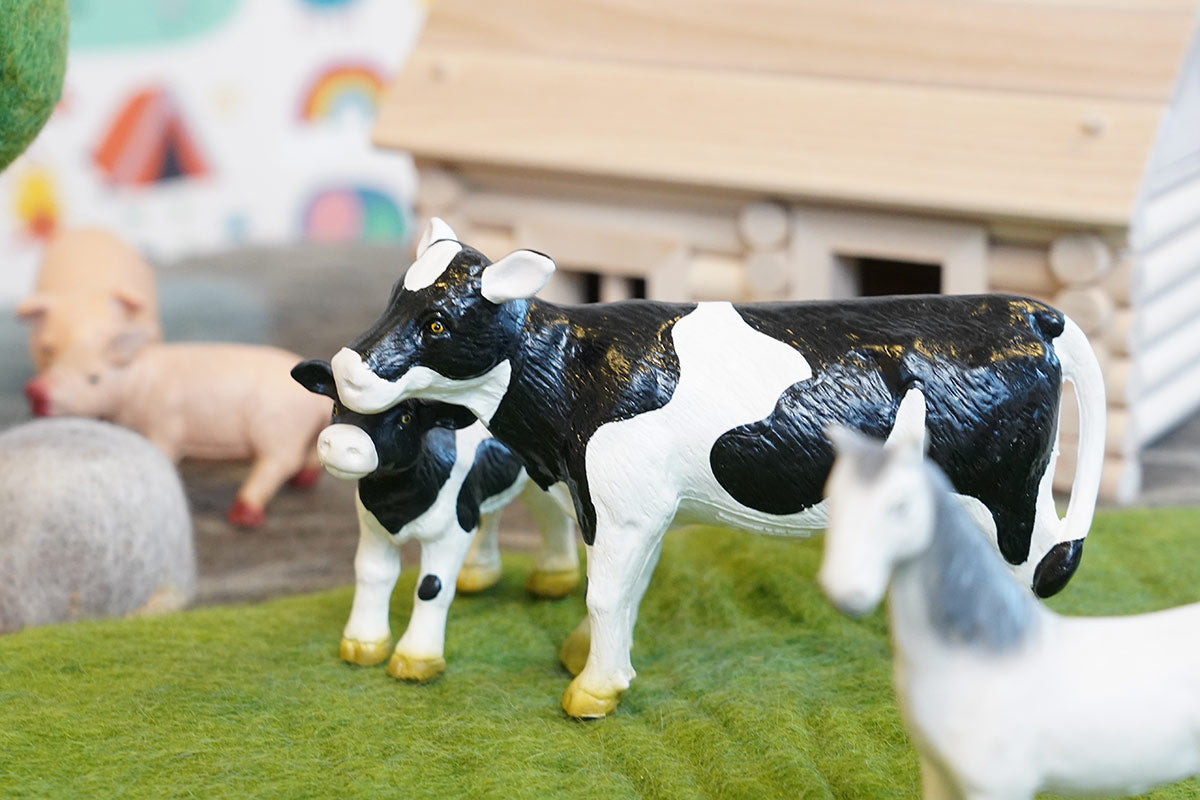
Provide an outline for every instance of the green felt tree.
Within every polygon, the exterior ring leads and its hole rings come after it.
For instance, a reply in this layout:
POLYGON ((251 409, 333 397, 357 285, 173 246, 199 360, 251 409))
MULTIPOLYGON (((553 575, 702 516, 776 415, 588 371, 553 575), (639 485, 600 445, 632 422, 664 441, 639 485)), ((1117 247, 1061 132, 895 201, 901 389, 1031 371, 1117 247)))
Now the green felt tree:
POLYGON ((0 0, 0 170, 4 169, 28 146, 47 120, 60 96, 65 72, 69 22, 67 0, 0 0))

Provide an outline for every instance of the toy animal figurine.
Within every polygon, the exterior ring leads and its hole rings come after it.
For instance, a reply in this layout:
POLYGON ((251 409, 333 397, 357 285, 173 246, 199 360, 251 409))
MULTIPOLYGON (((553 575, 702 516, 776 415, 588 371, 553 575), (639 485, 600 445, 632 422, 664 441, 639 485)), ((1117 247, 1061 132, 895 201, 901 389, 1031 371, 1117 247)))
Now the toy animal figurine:
POLYGON ((121 616, 140 611, 176 610, 191 600, 195 594, 196 565, 188 504, 176 470, 155 447, 137 434, 108 423, 83 419, 32 421, 0 433, 0 581, 0 633, 77 618, 121 616))
POLYGON ((563 597, 579 582, 579 571, 573 524, 558 504, 531 482, 517 459, 485 430, 467 410, 443 404, 407 401, 377 415, 357 414, 340 405, 328 362, 313 360, 296 365, 291 374, 303 387, 334 399, 333 423, 321 433, 317 450, 326 469, 339 478, 358 481, 357 502, 360 539, 355 561, 356 587, 351 613, 340 646, 340 657, 353 664, 372 665, 387 659, 391 644, 388 616, 389 600, 400 571, 400 544, 413 538, 421 544, 421 573, 408 626, 391 655, 386 672, 399 679, 426 681, 445 671, 444 648, 446 617, 456 589, 479 591, 500 579, 497 525, 500 510, 519 494, 542 530, 544 547, 526 586, 535 596, 563 597), (471 547, 476 557, 465 574, 460 571, 471 547), (471 544, 476 531, 482 543, 471 544))
POLYGON ((421 240, 416 261, 397 285, 380 320, 331 360, 341 402, 360 413, 376 413, 410 397, 438 400, 467 407, 517 456, 542 488, 560 485, 570 492, 588 552, 588 620, 567 640, 562 657, 570 670, 587 661, 563 697, 564 709, 577 718, 611 713, 634 674, 629 658, 634 621, 667 528, 695 521, 789 536, 825 527, 822 490, 834 456, 822 430, 837 421, 880 436, 891 431, 902 395, 919 385, 929 405, 931 447, 981 526, 989 530, 1021 580, 1045 596, 1064 586, 1078 563, 1098 492, 1105 416, 1102 380, 1094 354, 1079 328, 1058 311, 1032 300, 1002 296, 911 296, 853 301, 767 304, 625 302, 565 307, 533 299, 555 268, 549 256, 523 249, 492 263, 438 220, 421 240), (1074 380, 1081 408, 1079 468, 1065 520, 1058 520, 1050 487, 1062 380, 1074 380))
POLYGON ((33 293, 17 304, 16 315, 31 325, 30 353, 35 369, 40 372, 54 364, 82 375, 89 374, 114 361, 118 338, 130 331, 138 331, 148 343, 161 338, 155 277, 152 269, 131 246, 106 231, 90 228, 66 229, 54 237, 46 247, 33 293))
POLYGON ((898 701, 911 738, 919 753, 925 799, 1020 800, 1040 791, 1089 796, 1137 794, 1200 771, 1200 603, 1154 613, 1114 618, 1073 618, 1054 615, 1013 579, 992 547, 956 501, 944 473, 923 459, 922 428, 918 423, 887 447, 847 429, 832 431, 838 455, 828 483, 829 524, 818 582, 836 607, 855 617, 872 611, 887 591, 898 701))
POLYGON ((28 382, 26 389, 35 416, 81 416, 107 420, 138 431, 160 448, 174 462, 184 458, 252 461, 250 472, 238 491, 227 518, 235 525, 254 526, 265 521, 265 506, 288 478, 303 486, 315 481, 320 469, 315 447, 317 436, 327 423, 331 405, 328 399, 310 395, 290 379, 290 369, 300 358, 275 347, 217 343, 147 343, 144 332, 130 331, 113 344, 114 361, 85 374, 54 365, 28 382))

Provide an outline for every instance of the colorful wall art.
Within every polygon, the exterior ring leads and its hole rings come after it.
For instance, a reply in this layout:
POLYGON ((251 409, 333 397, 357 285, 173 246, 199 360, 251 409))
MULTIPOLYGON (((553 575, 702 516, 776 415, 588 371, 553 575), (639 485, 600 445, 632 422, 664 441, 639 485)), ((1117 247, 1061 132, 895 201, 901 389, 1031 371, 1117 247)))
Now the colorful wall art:
POLYGON ((152 260, 161 261, 248 244, 403 240, 407 236, 415 176, 409 157, 371 147, 370 130, 384 82, 399 69, 419 29, 425 6, 414 0, 71 0, 71 44, 62 100, 39 137, 0 179, 0 305, 11 305, 28 290, 45 238, 61 225, 102 225, 136 244, 152 260))

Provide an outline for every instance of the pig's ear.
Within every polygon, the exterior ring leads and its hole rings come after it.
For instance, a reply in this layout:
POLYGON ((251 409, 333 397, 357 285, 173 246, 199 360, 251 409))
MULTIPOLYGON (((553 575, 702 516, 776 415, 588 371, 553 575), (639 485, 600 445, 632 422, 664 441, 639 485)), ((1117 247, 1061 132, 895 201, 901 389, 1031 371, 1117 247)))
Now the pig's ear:
POLYGON ((127 319, 131 319, 146 306, 146 302, 144 298, 134 293, 126 291, 118 291, 113 298, 113 303, 117 310, 121 314, 127 319))
POLYGON ((150 332, 140 327, 129 327, 117 334, 111 341, 109 347, 109 355, 115 365, 124 366, 131 362, 144 347, 152 342, 153 338, 150 332))
POLYGON ((549 256, 533 250, 517 250, 488 266, 483 270, 481 278, 481 292, 484 298, 495 304, 500 304, 509 300, 529 298, 544 287, 555 269, 555 263, 549 256))
POLYGON ((48 295, 34 294, 22 300, 17 306, 15 310, 15 316, 19 319, 26 321, 35 321, 49 310, 51 303, 51 299, 48 295))
POLYGON ((437 217, 433 217, 419 240, 416 250, 416 255, 419 259, 432 243, 441 240, 449 240, 458 241, 458 237, 446 222, 437 217))
POLYGON ((324 395, 334 400, 338 399, 334 378, 330 364, 326 361, 314 359, 302 362, 293 367, 290 374, 299 384, 314 394, 324 395))

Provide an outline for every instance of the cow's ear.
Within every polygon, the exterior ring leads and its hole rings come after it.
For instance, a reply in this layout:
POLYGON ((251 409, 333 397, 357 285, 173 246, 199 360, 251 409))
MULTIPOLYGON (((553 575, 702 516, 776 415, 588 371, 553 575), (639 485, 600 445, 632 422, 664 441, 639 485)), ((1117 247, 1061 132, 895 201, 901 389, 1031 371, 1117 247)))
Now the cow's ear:
POLYGON ((422 404, 421 412, 431 421, 428 427, 442 427, 454 430, 466 428, 478 421, 477 417, 467 408, 457 405, 441 402, 432 402, 422 404))
POLYGON ((311 392, 337 400, 337 393, 333 375, 330 364, 326 361, 314 359, 302 362, 293 367, 290 374, 298 383, 311 392))
POLYGON ((432 243, 446 239, 458 241, 458 237, 448 224, 440 218, 433 217, 420 238, 416 250, 416 255, 419 259, 432 243))
POLYGON ((549 256, 532 250, 518 250, 504 257, 485 268, 482 273, 481 284, 481 292, 484 298, 495 304, 499 304, 510 300, 530 298, 543 288, 555 269, 555 263, 549 256))

